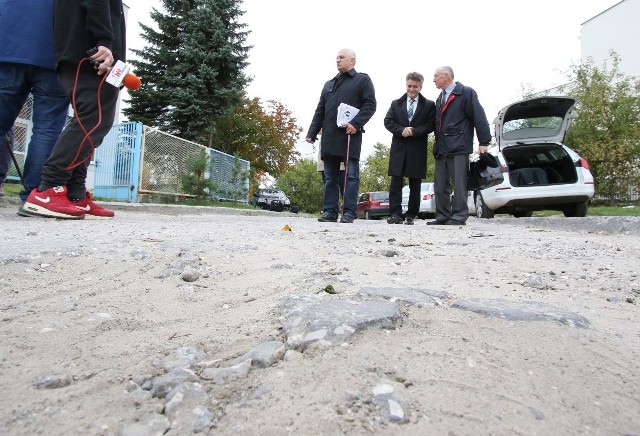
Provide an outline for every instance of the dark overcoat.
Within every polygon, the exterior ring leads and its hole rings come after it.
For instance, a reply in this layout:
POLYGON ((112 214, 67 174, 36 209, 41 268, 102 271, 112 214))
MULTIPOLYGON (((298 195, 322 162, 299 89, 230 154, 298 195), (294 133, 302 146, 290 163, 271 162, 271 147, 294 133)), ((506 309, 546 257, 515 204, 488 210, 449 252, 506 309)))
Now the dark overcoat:
POLYGON ((438 98, 436 113, 436 141, 434 145, 434 156, 441 156, 465 154, 473 154, 473 135, 475 130, 479 144, 488 145, 491 141, 491 132, 485 112, 479 102, 476 90, 457 82, 447 101, 443 106, 438 98))
POLYGON ((428 136, 435 128, 435 103, 425 98, 422 94, 418 94, 417 108, 410 123, 407 113, 407 93, 393 101, 384 119, 385 128, 393 134, 390 151, 389 169, 387 173, 391 176, 399 176, 422 179, 426 177, 426 167, 428 136), (402 133, 405 127, 413 127, 413 136, 403 138, 402 133))
POLYGON ((354 68, 344 73, 340 73, 331 80, 325 83, 308 132, 307 137, 316 138, 322 129, 320 150, 322 160, 327 156, 339 156, 345 158, 347 154, 347 135, 344 127, 338 127, 337 120, 338 106, 342 103, 358 108, 359 112, 350 122, 357 130, 356 134, 351 135, 349 147, 349 157, 359 160, 361 152, 363 127, 375 113, 376 103, 374 86, 369 76, 363 73, 357 73, 354 68))

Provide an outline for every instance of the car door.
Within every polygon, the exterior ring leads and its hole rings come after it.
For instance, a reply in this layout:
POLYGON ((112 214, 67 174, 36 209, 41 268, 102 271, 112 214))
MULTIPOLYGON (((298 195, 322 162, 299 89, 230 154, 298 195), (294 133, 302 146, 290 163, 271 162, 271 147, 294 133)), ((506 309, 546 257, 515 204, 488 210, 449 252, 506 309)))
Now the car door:
POLYGON ((358 200, 357 207, 357 217, 359 218, 363 218, 366 210, 367 210, 369 202, 369 193, 362 193, 359 198, 358 200))

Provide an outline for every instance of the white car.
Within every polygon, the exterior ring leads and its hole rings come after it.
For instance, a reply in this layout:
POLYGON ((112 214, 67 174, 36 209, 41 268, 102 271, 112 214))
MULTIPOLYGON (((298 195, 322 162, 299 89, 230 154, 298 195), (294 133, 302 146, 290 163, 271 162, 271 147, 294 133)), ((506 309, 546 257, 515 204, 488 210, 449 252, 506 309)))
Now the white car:
MULTIPOLYGON (((436 208, 434 188, 433 182, 422 182, 420 196, 421 201, 418 214, 419 217, 431 218, 436 216, 436 208)), ((402 188, 402 211, 405 215, 408 209, 409 189, 408 185, 402 188)), ((473 192, 468 192, 468 199, 467 203, 469 208, 469 214, 475 214, 475 206, 473 196, 473 192)))
POLYGON ((594 180, 587 161, 562 143, 572 120, 578 117, 573 108, 575 100, 569 97, 538 97, 509 105, 502 109, 494 121, 496 145, 490 147, 489 152, 498 158, 504 178, 503 183, 478 191, 474 192, 475 214, 478 218, 491 218, 497 213, 507 213, 517 217, 531 216, 533 211, 548 209, 562 211, 566 217, 584 217, 587 212, 588 201, 594 196, 594 180))
MULTIPOLYGON (((423 182, 421 184, 420 201, 421 199, 418 216, 423 217, 434 217, 436 212, 434 187, 432 182, 423 182)), ((402 188, 402 210, 403 214, 407 212, 409 197, 409 187, 408 185, 402 188)))

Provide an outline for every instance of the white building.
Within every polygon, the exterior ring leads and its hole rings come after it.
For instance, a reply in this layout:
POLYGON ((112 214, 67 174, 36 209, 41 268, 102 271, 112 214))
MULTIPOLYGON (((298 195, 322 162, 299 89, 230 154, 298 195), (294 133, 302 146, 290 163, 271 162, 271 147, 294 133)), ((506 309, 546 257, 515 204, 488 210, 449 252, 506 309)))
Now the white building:
POLYGON ((640 26, 638 22, 640 18, 640 0, 623 0, 583 23, 581 29, 581 57, 583 64, 589 57, 593 60, 595 66, 602 67, 606 61, 607 68, 610 67, 609 54, 612 49, 620 56, 619 70, 626 76, 634 76, 640 78, 640 54, 637 47, 640 36, 640 26))

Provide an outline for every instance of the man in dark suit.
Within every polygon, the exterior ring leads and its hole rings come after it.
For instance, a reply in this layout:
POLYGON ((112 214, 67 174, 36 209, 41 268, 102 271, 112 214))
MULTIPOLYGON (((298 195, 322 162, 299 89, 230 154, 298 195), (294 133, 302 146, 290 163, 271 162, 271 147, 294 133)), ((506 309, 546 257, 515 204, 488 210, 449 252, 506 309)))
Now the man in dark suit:
POLYGON ((425 98, 420 92, 424 82, 423 74, 412 72, 406 75, 406 93, 398 99, 393 101, 384 119, 384 125, 393 135, 390 152, 390 157, 388 174, 391 178, 389 193, 390 210, 391 216, 386 220, 390 224, 403 224, 412 225, 419 211, 420 201, 421 182, 426 176, 426 167, 428 135, 435 130, 435 103, 425 98), (402 188, 404 177, 409 178, 409 188, 410 192, 407 212, 403 217, 401 204, 402 198, 402 188))

